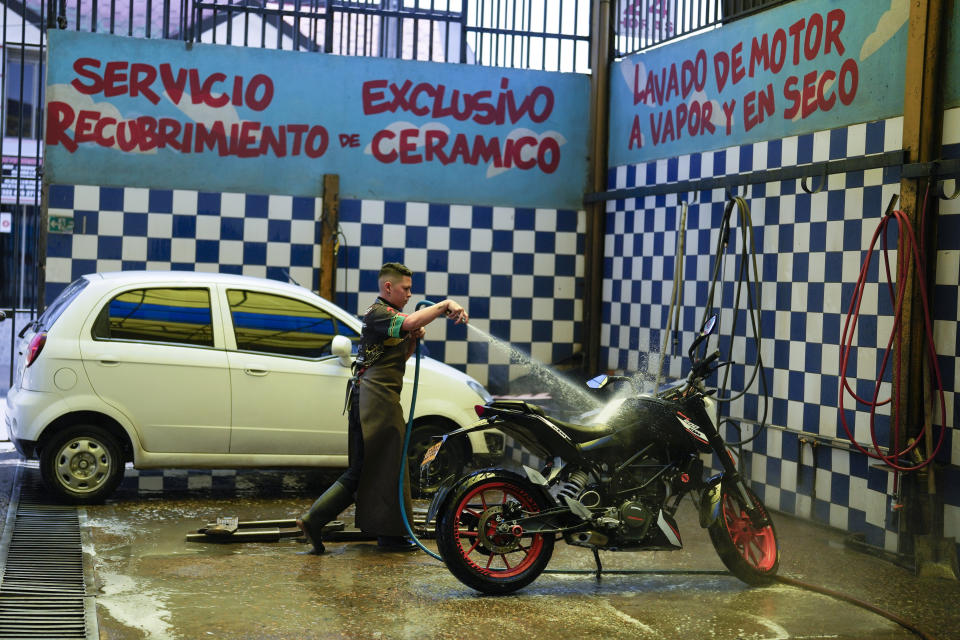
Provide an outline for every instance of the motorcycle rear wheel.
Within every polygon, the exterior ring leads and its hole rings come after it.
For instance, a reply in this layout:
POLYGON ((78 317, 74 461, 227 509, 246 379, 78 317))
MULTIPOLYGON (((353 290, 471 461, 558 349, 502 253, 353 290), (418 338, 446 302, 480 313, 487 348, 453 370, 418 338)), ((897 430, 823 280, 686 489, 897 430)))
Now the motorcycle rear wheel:
POLYGON ((764 505, 752 490, 746 488, 747 493, 754 504, 760 511, 766 524, 759 527, 754 524, 734 489, 723 486, 722 491, 720 515, 708 528, 711 540, 724 565, 738 578, 749 585, 762 586, 772 583, 779 567, 779 548, 775 528, 764 505))
POLYGON ((546 499, 525 479, 505 470, 476 472, 462 482, 456 489, 446 508, 439 516, 437 526, 437 542, 440 554, 451 573, 467 586, 486 594, 499 595, 510 593, 526 586, 538 577, 549 561, 556 541, 552 534, 506 533, 497 531, 497 516, 505 510, 519 506, 524 512, 537 512, 547 507, 546 499))

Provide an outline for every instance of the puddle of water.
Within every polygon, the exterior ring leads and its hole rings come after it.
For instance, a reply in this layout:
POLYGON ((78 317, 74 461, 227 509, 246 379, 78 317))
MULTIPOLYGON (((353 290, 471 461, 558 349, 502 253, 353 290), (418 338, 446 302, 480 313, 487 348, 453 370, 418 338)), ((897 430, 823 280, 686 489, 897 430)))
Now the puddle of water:
POLYGON ((97 598, 97 603, 105 608, 114 619, 126 626, 141 630, 148 640, 167 640, 175 636, 174 630, 169 621, 170 613, 167 607, 167 594, 158 590, 146 589, 145 584, 125 575, 100 570, 97 575, 101 583, 101 593, 97 598))

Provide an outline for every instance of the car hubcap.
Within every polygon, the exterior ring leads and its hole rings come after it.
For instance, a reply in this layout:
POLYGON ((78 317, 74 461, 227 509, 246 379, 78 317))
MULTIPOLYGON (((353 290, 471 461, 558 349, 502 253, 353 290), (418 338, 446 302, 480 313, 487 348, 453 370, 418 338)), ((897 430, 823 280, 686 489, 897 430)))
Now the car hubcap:
POLYGON ((89 492, 97 489, 106 479, 111 467, 111 459, 109 453, 99 442, 86 438, 78 438, 70 441, 63 446, 57 459, 57 477, 64 486, 76 492, 89 492))

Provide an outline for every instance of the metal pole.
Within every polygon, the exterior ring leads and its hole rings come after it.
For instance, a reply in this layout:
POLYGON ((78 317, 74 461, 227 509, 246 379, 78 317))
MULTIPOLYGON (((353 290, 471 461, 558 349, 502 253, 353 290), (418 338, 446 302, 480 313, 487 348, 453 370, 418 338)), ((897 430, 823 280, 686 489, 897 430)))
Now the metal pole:
MULTIPOLYGON (((611 0, 594 0, 591 24, 591 63, 590 122, 591 140, 588 189, 601 190, 606 189, 607 171, 609 96, 609 74, 611 35, 611 0)), ((599 371, 600 365, 600 342, 602 318, 603 265, 606 203, 594 202, 586 206, 586 231, 583 324, 585 330, 583 343, 584 357, 583 364, 587 372, 599 371)))
MULTIPOLYGON (((903 136, 902 146, 910 162, 922 162, 939 158, 942 139, 943 105, 942 92, 945 48, 951 0, 911 0, 906 57, 903 136)), ((902 450, 908 439, 917 437, 924 422, 924 381, 926 339, 923 308, 919 292, 919 277, 910 254, 904 250, 904 240, 902 232, 898 241, 898 263, 907 265, 902 322, 898 336, 900 350, 894 364, 894 391, 900 403, 894 407, 893 421, 901 440, 893 444, 902 450)), ((933 465, 927 465, 923 475, 916 473, 904 477, 905 516, 900 521, 900 551, 914 552, 919 572, 927 560, 936 560, 938 554, 936 541, 943 536, 942 504, 933 488, 933 465)), ((936 196, 927 202, 930 211, 924 212, 924 196, 928 182, 926 178, 908 178, 901 181, 901 207, 918 235, 923 217, 927 216, 925 238, 917 238, 918 243, 926 243, 924 268, 928 274, 927 283, 932 282, 936 267, 936 196)))

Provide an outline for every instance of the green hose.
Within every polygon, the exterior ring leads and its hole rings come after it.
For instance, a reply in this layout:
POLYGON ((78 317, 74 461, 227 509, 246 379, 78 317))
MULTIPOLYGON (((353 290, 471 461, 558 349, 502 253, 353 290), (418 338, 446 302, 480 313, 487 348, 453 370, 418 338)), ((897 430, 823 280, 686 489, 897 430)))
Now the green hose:
MULTIPOLYGON (((421 354, 420 340, 416 340, 416 350, 415 370, 411 402, 402 449, 398 488, 400 509, 404 525, 410 538, 419 548, 432 557, 442 561, 441 556, 424 546, 414 532, 405 509, 404 483, 407 466, 407 455, 415 412, 415 407, 418 389, 421 354)), ((436 303, 427 300, 423 300, 416 305, 416 311, 425 306, 431 306, 436 303)))

